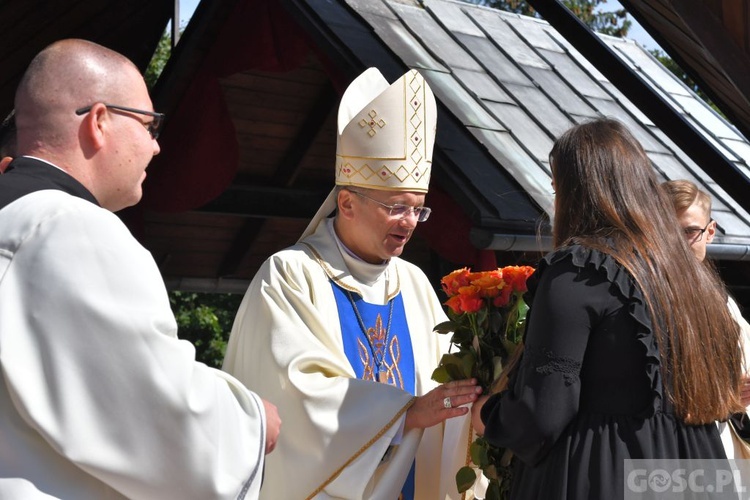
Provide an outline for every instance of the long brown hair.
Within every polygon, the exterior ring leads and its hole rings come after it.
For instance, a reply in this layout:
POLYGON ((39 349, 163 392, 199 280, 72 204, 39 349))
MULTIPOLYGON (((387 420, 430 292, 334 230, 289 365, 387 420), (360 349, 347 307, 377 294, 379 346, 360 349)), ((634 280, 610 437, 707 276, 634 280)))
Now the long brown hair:
POLYGON ((741 372, 740 327, 729 314, 724 286, 714 271, 695 258, 683 236, 671 202, 660 187, 645 151, 624 125, 612 119, 598 119, 574 127, 561 136, 554 145, 550 157, 556 194, 553 233, 555 247, 578 244, 605 252, 615 258, 631 275, 643 292, 661 355, 661 368, 666 391, 679 417, 691 424, 706 423, 727 418, 729 414, 742 409, 739 394, 741 372))

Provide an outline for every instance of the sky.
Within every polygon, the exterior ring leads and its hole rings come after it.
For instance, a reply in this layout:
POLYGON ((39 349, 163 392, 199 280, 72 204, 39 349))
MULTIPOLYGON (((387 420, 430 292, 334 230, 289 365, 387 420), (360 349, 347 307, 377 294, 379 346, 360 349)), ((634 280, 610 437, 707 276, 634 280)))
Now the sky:
MULTIPOLYGON (((658 45, 632 17, 628 15, 628 19, 633 23, 629 31, 628 38, 633 39, 648 50, 655 49, 661 49, 658 45)), ((181 26, 185 26, 189 20, 197 6, 200 0, 180 0, 180 14, 181 26)), ((616 0, 607 0, 599 6, 603 10, 607 11, 616 10, 622 8, 621 4, 616 0)))
MULTIPOLYGON (((627 38, 637 41, 640 45, 649 50, 654 49, 658 49, 663 50, 633 17, 629 15, 628 18, 632 24, 629 30, 627 38)), ((621 5, 617 0, 608 0, 600 6, 602 10, 607 11, 617 10, 623 7, 621 5)))
POLYGON ((189 20, 197 6, 200 0, 179 0, 180 10, 180 25, 185 26, 189 20))

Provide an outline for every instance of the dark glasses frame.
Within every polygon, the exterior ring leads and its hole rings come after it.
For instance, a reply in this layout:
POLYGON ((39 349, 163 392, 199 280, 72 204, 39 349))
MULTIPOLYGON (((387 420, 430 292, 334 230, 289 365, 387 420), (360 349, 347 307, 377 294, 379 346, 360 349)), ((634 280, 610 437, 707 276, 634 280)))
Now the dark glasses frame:
MULTIPOLYGON (((154 118, 151 122, 143 123, 144 126, 155 141, 158 137, 165 120, 165 114, 156 112, 149 111, 123 106, 106 103, 101 103, 108 109, 116 110, 149 116, 154 118)), ((76 115, 82 115, 90 112, 94 105, 91 105, 75 110, 76 115)))

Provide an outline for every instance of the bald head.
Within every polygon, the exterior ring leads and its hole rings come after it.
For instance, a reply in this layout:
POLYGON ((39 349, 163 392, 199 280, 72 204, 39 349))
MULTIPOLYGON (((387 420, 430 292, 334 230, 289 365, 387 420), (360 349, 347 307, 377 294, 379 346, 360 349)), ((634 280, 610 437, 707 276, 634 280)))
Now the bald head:
POLYGON ((138 70, 127 58, 116 52, 89 41, 74 39, 57 41, 46 48, 32 60, 18 87, 15 100, 16 122, 18 133, 18 154, 31 154, 39 148, 56 150, 68 148, 75 139, 76 123, 73 119, 75 109, 97 102, 121 102, 124 93, 132 88, 132 83, 123 80, 141 77, 138 70))
POLYGON ((159 153, 158 143, 150 132, 153 120, 153 106, 145 83, 138 69, 123 55, 91 42, 72 39, 59 41, 46 48, 33 59, 19 85, 15 99, 17 154, 38 157, 64 170, 90 191, 102 207, 115 211, 137 203, 142 194, 142 184, 146 176, 145 171, 153 156, 159 153))

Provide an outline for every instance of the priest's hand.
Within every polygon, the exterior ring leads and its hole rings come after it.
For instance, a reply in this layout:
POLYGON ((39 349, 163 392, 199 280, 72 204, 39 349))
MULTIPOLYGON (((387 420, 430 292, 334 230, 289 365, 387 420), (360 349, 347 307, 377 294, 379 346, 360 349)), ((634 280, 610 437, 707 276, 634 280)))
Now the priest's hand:
POLYGON ((262 400, 264 405, 266 417, 266 433, 265 454, 271 453, 275 448, 280 431, 282 421, 279 416, 276 406, 266 400, 262 400))
POLYGON ((426 394, 417 398, 406 414, 405 431, 415 428, 428 428, 449 419, 467 414, 469 408, 464 406, 477 400, 483 389, 477 385, 477 379, 467 379, 469 380, 452 381, 437 387, 426 394))

